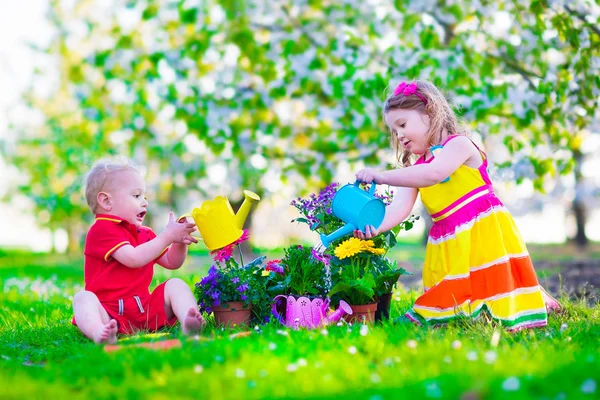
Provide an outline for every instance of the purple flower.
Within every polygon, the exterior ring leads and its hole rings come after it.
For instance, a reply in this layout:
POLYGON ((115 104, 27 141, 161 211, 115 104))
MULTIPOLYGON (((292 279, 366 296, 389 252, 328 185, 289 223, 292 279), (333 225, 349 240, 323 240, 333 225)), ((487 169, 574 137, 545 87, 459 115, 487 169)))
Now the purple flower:
POLYGON ((211 296, 213 299, 214 300, 218 301, 220 294, 220 292, 216 291, 212 293, 211 296))
POLYGON ((282 275, 284 274, 284 270, 283 266, 280 265, 281 261, 280 259, 276 260, 267 261, 265 269, 267 271, 272 271, 282 275))
POLYGON ((247 300, 247 296, 245 295, 241 295, 241 299, 242 301, 246 301, 247 300))
POLYGON ((241 293, 246 292, 244 291, 248 290, 249 286, 245 283, 241 285, 236 288, 237 291, 241 293))
POLYGON ((321 254, 313 248, 312 250, 311 248, 311 254, 314 260, 318 261, 322 263, 326 266, 329 266, 330 260, 330 256, 325 254, 321 254))
POLYGON ((235 278, 231 278, 231 282, 235 284, 235 283, 239 283, 239 278, 237 277, 233 277, 235 278))

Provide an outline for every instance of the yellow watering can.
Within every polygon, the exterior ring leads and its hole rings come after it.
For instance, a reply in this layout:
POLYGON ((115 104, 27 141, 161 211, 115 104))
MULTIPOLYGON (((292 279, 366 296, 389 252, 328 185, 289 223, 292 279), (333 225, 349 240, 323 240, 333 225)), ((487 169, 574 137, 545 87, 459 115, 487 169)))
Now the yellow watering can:
POLYGON ((179 218, 180 219, 191 216, 194 220, 197 226, 199 232, 207 248, 211 251, 222 248, 236 241, 242 236, 244 224, 253 203, 259 201, 261 197, 250 191, 244 190, 244 200, 236 215, 234 212, 226 196, 218 196, 213 200, 207 200, 198 208, 194 208, 190 214, 185 214, 179 218))

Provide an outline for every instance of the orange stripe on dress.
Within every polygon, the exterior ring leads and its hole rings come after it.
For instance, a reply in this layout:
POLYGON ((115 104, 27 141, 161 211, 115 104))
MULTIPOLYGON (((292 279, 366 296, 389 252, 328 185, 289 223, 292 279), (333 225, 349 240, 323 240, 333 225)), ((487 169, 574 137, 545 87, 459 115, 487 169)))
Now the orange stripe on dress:
POLYGON ((511 259, 480 270, 472 271, 468 277, 448 280, 443 280, 431 288, 416 300, 415 305, 436 308, 448 308, 460 305, 467 301, 483 300, 497 295, 510 292, 516 289, 537 286, 538 280, 529 257, 511 258, 511 259))
POLYGON ((128 241, 123 241, 116 245, 112 248, 105 254, 104 259, 105 261, 109 261, 108 260, 114 251, 115 251, 120 247, 126 244, 130 244, 130 242, 128 241))
POLYGON ((489 189, 487 185, 483 185, 469 192, 458 199, 440 211, 433 214, 431 216, 434 220, 446 214, 450 211, 454 210, 457 206, 461 205, 468 204, 468 202, 465 203, 466 200, 468 200, 475 195, 479 193, 484 192, 489 193, 489 189))

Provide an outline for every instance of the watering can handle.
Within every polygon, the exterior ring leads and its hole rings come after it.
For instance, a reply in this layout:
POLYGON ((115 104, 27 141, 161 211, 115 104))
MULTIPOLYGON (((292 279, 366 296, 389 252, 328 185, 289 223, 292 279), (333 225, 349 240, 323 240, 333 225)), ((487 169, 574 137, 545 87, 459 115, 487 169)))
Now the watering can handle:
POLYGON ((280 323, 285 324, 284 320, 283 322, 283 318, 277 311, 277 306, 279 303, 281 298, 282 298, 287 301, 286 296, 284 295, 278 295, 273 299, 272 308, 272 313, 275 317, 280 323))
MULTIPOLYGON (((374 181, 370 182, 371 185, 369 190, 369 194, 374 195, 376 189, 376 185, 374 181)), ((354 184, 356 186, 354 187, 359 187, 359 186, 361 182, 362 181, 356 180, 354 184)), ((368 183, 367 181, 366 183, 368 183)))
MULTIPOLYGON (((193 217, 191 213, 187 213, 178 217, 176 221, 179 222, 183 222, 181 221, 189 217, 193 217)), ((195 231, 196 234, 191 234, 190 236, 194 237, 202 241, 204 241, 199 231, 195 231)))

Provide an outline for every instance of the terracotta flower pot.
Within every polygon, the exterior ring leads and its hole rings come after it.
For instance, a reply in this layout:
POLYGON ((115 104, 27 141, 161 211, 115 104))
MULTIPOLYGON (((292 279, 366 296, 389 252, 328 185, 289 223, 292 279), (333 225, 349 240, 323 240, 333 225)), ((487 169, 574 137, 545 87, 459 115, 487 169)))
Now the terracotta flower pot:
POLYGON ((354 323, 360 323, 364 322, 369 324, 373 324, 378 303, 371 303, 373 304, 357 305, 350 305, 354 313, 345 317, 346 321, 354 323))
POLYGON ((392 293, 387 293, 378 297, 379 299, 376 313, 375 314, 375 322, 379 322, 390 319, 390 309, 391 303, 392 293))
POLYGON ((214 306, 213 311, 215 322, 217 326, 233 327, 243 325, 248 325, 250 321, 250 317, 252 308, 252 305, 250 304, 244 308, 244 302, 229 302, 222 306, 214 306))

